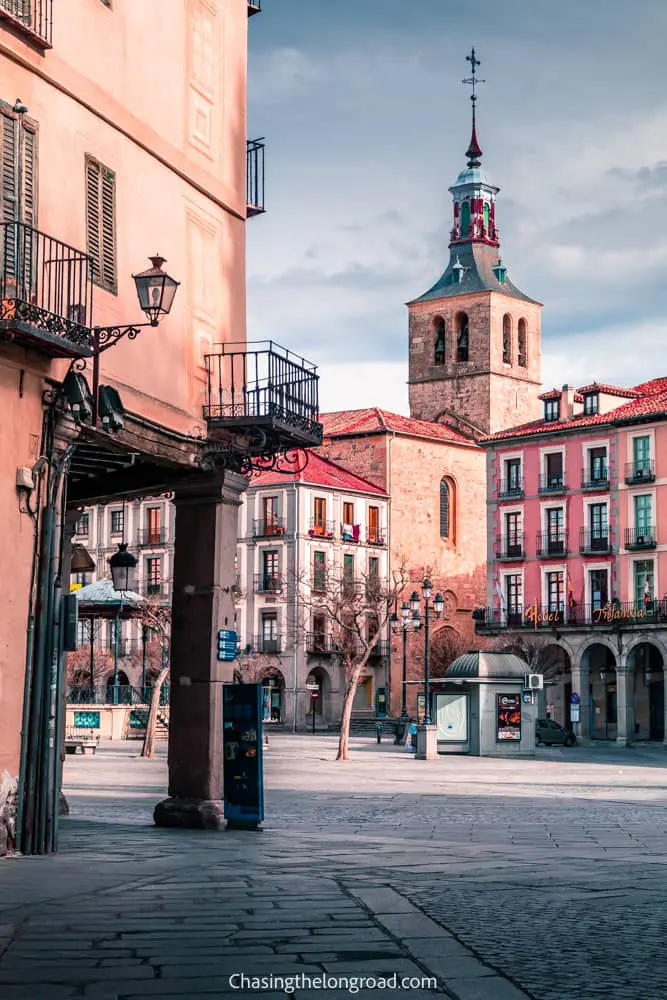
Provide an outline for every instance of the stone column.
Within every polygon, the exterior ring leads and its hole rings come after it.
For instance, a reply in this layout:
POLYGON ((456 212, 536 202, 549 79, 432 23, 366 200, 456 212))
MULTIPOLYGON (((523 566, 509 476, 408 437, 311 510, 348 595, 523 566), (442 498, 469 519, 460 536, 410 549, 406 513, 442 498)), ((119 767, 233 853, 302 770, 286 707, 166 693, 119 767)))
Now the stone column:
MULTIPOLYGON (((573 723, 572 728, 579 743, 586 744, 591 741, 590 711, 589 674, 588 668, 579 663, 572 663, 571 669, 572 687, 573 693, 578 693, 580 697, 580 721, 573 723)), ((570 721, 570 705, 565 705, 566 723, 570 721)))
POLYGON ((233 590, 235 579, 238 509, 248 480, 234 473, 219 472, 178 489, 174 500, 176 509, 171 640, 169 766, 169 797, 157 805, 154 814, 155 825, 219 830, 223 824, 222 755, 222 686, 233 679, 233 663, 218 663, 216 633, 219 628, 234 628, 233 590))
POLYGON ((617 728, 616 743, 623 746, 630 745, 634 739, 634 697, 633 670, 627 665, 627 660, 624 656, 622 662, 618 666, 616 671, 617 685, 617 728))

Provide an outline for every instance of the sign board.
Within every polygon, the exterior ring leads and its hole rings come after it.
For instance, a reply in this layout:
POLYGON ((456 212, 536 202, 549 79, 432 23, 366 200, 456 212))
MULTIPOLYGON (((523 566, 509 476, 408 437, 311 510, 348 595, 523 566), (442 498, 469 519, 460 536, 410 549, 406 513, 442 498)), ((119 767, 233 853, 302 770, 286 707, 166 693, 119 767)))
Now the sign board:
POLYGON ((235 684, 223 686, 223 764, 224 786, 224 815, 229 828, 256 828, 264 819, 263 784, 262 684, 235 684))
POLYGON ((574 723, 580 721, 580 706, 578 705, 571 704, 570 709, 570 721, 574 723))
POLYGON ((217 657, 218 661, 224 661, 228 662, 236 659, 238 648, 238 636, 236 631, 227 629, 219 629, 217 635, 217 657))
POLYGON ((517 693, 497 693, 496 717, 497 733, 496 742, 515 741, 521 741, 521 696, 517 693))
POLYGON ((417 724, 421 726, 424 722, 425 712, 425 695, 422 691, 417 694, 417 724))
POLYGON ((379 688, 376 692, 376 717, 380 719, 386 718, 387 712, 387 705, 386 692, 384 688, 379 688))
POLYGON ((533 704, 533 693, 530 691, 524 691, 522 694, 522 699, 524 704, 533 704))
POLYGON ((319 691, 319 684, 315 683, 309 683, 306 683, 306 689, 311 691, 319 691))
POLYGON ((570 696, 570 703, 573 705, 579 705, 580 703, 580 695, 576 692, 572 692, 570 696))

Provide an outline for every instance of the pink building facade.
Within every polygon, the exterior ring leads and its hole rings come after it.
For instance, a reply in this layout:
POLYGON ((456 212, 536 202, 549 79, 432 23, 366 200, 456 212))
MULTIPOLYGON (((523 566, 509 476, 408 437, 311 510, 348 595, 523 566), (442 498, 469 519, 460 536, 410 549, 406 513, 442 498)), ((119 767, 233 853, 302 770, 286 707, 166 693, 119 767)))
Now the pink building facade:
POLYGON ((476 612, 478 633, 504 638, 522 652, 532 669, 545 675, 545 689, 541 696, 541 713, 573 728, 580 739, 611 739, 625 744, 640 740, 664 740, 667 733, 667 707, 663 693, 667 657, 667 380, 657 379, 630 389, 593 383, 576 391, 568 387, 542 394, 542 419, 485 438, 482 443, 487 450, 487 608, 476 612), (579 696, 579 712, 570 713, 571 696, 579 696))

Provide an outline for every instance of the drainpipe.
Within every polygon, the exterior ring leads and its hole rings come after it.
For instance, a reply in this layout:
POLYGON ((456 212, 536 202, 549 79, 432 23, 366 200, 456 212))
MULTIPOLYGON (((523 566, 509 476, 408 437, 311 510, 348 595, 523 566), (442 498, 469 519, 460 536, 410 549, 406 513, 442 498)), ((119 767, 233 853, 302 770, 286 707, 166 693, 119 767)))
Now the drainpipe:
POLYGON ((299 486, 296 481, 294 485, 295 501, 294 507, 295 513, 295 533, 294 570, 295 587, 294 592, 294 640, 293 663, 293 721, 292 732, 297 733, 298 685, 298 655, 300 634, 299 625, 300 565, 299 532, 300 501, 299 486))

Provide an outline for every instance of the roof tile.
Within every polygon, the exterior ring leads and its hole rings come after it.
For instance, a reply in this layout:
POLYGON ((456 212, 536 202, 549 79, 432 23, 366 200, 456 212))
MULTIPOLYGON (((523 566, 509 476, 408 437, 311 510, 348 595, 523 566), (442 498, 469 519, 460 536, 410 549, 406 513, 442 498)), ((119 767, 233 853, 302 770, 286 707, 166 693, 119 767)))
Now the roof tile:
POLYGON ((324 458, 313 451, 308 451, 308 464, 303 471, 284 474, 271 470, 255 472, 251 476, 250 487, 264 487, 296 482, 349 492, 358 492, 383 497, 387 495, 383 490, 339 465, 324 458))
POLYGON ((391 432, 449 442, 469 445, 473 444, 473 439, 446 425, 419 420, 390 412, 377 407, 337 411, 321 414, 320 419, 323 425, 324 438, 361 434, 391 432))

